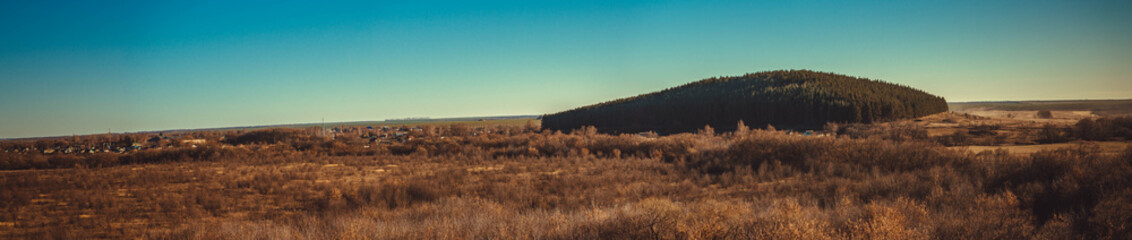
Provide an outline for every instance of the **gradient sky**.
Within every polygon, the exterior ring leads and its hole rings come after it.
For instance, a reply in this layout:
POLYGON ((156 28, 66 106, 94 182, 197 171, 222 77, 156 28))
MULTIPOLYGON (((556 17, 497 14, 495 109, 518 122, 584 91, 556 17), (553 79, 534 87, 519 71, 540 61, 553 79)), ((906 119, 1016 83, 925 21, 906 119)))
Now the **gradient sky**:
POLYGON ((416 1, 312 3, 277 1, 247 2, 179 1, 40 1, 0 2, 0 138, 86 134, 91 133, 298 123, 379 120, 388 118, 478 116, 550 113, 584 105, 654 91, 705 78, 779 69, 809 69, 872 78, 907 85, 946 97, 949 101, 1132 98, 1132 1, 889 1, 865 2, 801 1, 624 1, 613 3, 602 1, 416 1))

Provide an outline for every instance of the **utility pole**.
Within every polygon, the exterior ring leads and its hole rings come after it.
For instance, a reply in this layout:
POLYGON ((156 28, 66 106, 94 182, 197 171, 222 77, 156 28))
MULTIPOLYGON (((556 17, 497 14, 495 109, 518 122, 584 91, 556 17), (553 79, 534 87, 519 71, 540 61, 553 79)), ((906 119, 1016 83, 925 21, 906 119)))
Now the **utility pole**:
POLYGON ((319 136, 321 137, 325 136, 325 128, 324 130, 325 124, 325 117, 322 117, 322 121, 318 128, 319 132, 319 136))

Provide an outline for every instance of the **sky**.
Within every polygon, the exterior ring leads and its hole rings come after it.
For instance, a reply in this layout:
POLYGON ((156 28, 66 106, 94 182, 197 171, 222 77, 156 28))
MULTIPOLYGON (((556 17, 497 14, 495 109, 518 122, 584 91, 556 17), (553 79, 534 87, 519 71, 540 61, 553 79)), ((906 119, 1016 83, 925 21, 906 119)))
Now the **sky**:
POLYGON ((0 138, 302 123, 382 120, 390 118, 545 114, 663 89, 706 78, 784 69, 807 69, 877 79, 921 89, 953 101, 1086 99, 1132 99, 1132 1, 524 1, 359 1, 355 2, 227 1, 0 1, 0 138))

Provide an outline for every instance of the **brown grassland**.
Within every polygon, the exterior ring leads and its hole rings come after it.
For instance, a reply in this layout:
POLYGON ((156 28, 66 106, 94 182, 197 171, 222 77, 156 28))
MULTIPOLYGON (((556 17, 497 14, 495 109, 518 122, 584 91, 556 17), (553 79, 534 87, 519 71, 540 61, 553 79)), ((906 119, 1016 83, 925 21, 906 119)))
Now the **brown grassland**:
MULTIPOLYGON (((191 133, 193 138, 208 139, 207 144, 173 144, 122 153, 51 154, 4 152, 0 159, 0 183, 0 238, 65 239, 100 238, 195 239, 1132 239, 1132 149, 1120 134, 1096 135, 1121 131, 1121 120, 1099 120, 1073 125, 1012 126, 1004 123, 979 123, 977 116, 950 113, 918 120, 869 125, 833 125, 813 136, 785 131, 740 129, 720 134, 707 127, 699 132, 655 137, 650 134, 606 135, 589 128, 565 133, 538 130, 537 126, 514 124, 503 126, 434 125, 408 131, 402 141, 378 141, 361 138, 373 130, 346 131, 329 136, 311 129, 279 129, 191 133), (1037 146, 1042 143, 1062 144, 1021 154, 1005 149, 975 152, 971 146, 1037 146)), ((67 142, 9 142, 5 149, 99 141, 76 138, 67 142)))

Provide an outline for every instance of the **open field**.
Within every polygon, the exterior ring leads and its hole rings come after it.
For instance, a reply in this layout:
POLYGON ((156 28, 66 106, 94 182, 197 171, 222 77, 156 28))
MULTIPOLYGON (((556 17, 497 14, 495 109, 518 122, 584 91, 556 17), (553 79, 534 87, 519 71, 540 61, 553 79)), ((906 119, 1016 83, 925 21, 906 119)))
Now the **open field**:
POLYGON ((991 102, 971 102, 949 103, 951 111, 963 113, 980 113, 991 114, 987 117, 1010 118, 1031 119, 1038 110, 1048 110, 1054 112, 1054 118, 1074 118, 1094 116, 1116 116, 1132 114, 1132 100, 1064 100, 1062 101, 1013 101, 991 102))
POLYGON ((1118 140, 1064 142, 1066 139, 1049 142, 1042 135, 1049 130, 1064 131, 1071 128, 1078 128, 1078 124, 1085 119, 1109 118, 1113 116, 1125 116, 1132 111, 1132 100, 1075 100, 1068 101, 979 102, 963 103, 950 103, 951 112, 932 115, 916 119, 877 124, 869 126, 888 129, 905 128, 926 130, 926 137, 937 138, 962 137, 965 141, 952 143, 940 141, 954 149, 965 149, 976 152, 1000 149, 1017 154, 1031 154, 1039 151, 1087 145, 1098 145, 1097 150, 1107 153, 1118 153, 1131 143, 1118 140), (1052 115, 1047 118, 1038 116, 1038 110, 1048 110, 1052 115))
POLYGON ((299 239, 462 239, 473 238, 572 239, 1058 239, 1070 238, 1127 239, 1132 230, 1126 225, 1132 218, 1132 150, 1112 143, 1051 145, 1033 153, 968 151, 979 147, 947 148, 927 137, 903 137, 908 129, 927 133, 921 125, 932 120, 870 125, 868 131, 850 129, 838 136, 807 136, 781 131, 747 130, 661 136, 599 134, 589 128, 566 134, 536 131, 532 126, 470 127, 466 125, 410 127, 396 130, 408 137, 377 141, 361 137, 379 133, 355 128, 332 132, 291 129, 194 133, 202 144, 177 144, 127 152, 68 155, 6 152, 0 160, 10 170, 0 171, 0 238, 299 239))
POLYGON ((1096 148, 1089 148, 1102 154, 1118 154, 1132 146, 1132 142, 1120 142, 1107 141, 1103 142, 1084 142, 1062 143, 1045 144, 1023 145, 993 146, 961 146, 949 147, 950 149, 961 150, 968 150, 975 153, 990 151, 1002 150, 1019 155, 1028 155, 1043 151, 1048 151, 1060 149, 1077 148, 1085 148, 1094 147, 1096 148))

